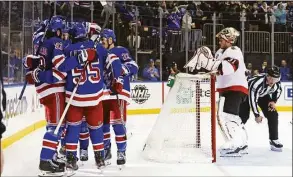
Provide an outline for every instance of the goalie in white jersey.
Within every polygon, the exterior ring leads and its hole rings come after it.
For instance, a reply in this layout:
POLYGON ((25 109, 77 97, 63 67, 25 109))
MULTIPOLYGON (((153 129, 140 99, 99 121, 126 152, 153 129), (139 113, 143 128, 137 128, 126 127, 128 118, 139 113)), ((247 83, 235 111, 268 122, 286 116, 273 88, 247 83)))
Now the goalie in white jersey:
POLYGON ((227 141, 220 149, 221 156, 240 156, 245 153, 247 153, 247 135, 241 120, 239 116, 240 104, 247 99, 248 91, 248 85, 245 74, 246 68, 241 50, 236 46, 232 46, 234 45, 240 33, 235 29, 230 27, 222 30, 216 36, 219 40, 220 49, 216 53, 214 58, 211 51, 208 47, 202 47, 198 49, 193 57, 185 67, 191 70, 203 68, 211 72, 215 72, 217 75, 217 90, 221 96, 218 105, 218 111, 217 118, 221 129, 227 141))

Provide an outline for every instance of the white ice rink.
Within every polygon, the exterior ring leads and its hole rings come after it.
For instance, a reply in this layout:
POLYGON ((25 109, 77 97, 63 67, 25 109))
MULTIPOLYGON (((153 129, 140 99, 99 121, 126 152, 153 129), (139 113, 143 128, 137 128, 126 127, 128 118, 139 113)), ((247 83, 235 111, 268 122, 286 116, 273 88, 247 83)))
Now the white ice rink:
MULTIPOLYGON (((292 118, 292 112, 287 113, 280 113, 279 120, 279 137, 284 146, 283 152, 272 152, 269 147, 267 123, 266 119, 262 124, 255 124, 253 117, 250 119, 246 126, 249 136, 249 154, 239 158, 222 158, 218 156, 216 164, 166 164, 150 162, 143 159, 141 155, 142 150, 147 137, 156 119, 157 115, 134 116, 128 116, 128 128, 134 135, 128 140, 127 163, 124 169, 119 171, 116 165, 108 166, 101 175, 96 169, 91 148, 89 149, 90 157, 89 161, 84 163, 77 172, 75 176, 224 176, 292 176, 292 125, 289 123, 292 118)), ((4 171, 2 176, 37 176, 39 173, 38 167, 39 163, 39 156, 41 148, 42 139, 45 128, 41 128, 4 150, 5 158, 4 171)), ((222 140, 221 133, 217 132, 217 147, 221 146, 222 140)), ((114 156, 112 160, 112 164, 116 163, 116 149, 112 150, 114 156)))

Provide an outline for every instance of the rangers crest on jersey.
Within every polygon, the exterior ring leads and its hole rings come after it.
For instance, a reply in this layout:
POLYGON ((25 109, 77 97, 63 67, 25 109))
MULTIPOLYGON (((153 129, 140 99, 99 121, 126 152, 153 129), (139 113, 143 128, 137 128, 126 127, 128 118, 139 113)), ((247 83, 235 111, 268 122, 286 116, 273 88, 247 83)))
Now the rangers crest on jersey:
POLYGON ((56 44, 55 42, 55 49, 62 50, 63 50, 63 47, 61 42, 57 42, 56 44))

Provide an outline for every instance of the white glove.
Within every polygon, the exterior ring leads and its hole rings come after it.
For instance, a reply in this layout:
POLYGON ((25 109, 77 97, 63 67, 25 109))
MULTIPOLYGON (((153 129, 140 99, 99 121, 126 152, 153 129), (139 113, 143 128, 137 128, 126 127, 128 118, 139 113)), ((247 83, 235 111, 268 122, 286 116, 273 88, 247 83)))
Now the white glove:
POLYGON ((184 67, 185 68, 189 68, 189 69, 191 72, 194 71, 195 67, 198 71, 201 68, 203 68, 209 71, 215 71, 217 70, 219 65, 220 65, 221 61, 215 59, 213 56, 211 51, 208 47, 204 46, 202 47, 200 47, 196 52, 196 53, 191 59, 184 67))

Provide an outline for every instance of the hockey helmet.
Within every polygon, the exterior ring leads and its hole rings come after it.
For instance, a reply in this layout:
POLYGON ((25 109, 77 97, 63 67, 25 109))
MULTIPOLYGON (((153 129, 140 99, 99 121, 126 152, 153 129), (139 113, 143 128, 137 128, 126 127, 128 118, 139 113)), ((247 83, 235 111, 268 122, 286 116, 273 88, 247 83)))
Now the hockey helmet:
POLYGON ((72 33, 73 38, 78 39, 82 38, 86 38, 87 36, 87 31, 85 26, 83 26, 85 25, 81 23, 77 23, 73 26, 72 30, 71 35, 72 33))
POLYGON ((38 43, 43 37, 44 36, 44 32, 39 32, 37 33, 36 31, 33 35, 33 43, 38 43))
POLYGON ((241 35, 240 34, 236 29, 231 27, 228 27, 223 29, 215 36, 218 38, 222 38, 227 41, 233 44, 237 41, 237 37, 241 35))
POLYGON ((280 71, 279 67, 275 66, 268 68, 267 73, 268 75, 274 78, 280 78, 280 71))
POLYGON ((52 32, 56 32, 58 30, 64 31, 62 30, 64 29, 66 25, 65 26, 65 21, 63 17, 61 16, 53 16, 50 21, 48 25, 48 30, 52 32))
POLYGON ((101 34, 102 39, 103 37, 107 39, 109 39, 111 37, 114 43, 115 41, 116 43, 116 36, 113 30, 109 29, 104 29, 102 33, 101 34))

